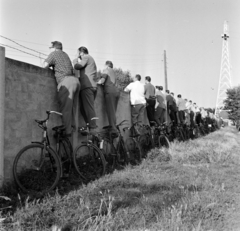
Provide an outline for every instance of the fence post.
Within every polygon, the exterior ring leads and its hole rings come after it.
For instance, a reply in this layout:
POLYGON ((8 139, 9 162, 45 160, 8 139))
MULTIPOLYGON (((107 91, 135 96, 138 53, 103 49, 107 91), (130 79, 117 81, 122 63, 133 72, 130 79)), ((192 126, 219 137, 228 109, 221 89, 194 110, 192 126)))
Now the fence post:
POLYGON ((0 46, 0 186, 1 188, 4 180, 4 123, 5 105, 5 48, 0 46))

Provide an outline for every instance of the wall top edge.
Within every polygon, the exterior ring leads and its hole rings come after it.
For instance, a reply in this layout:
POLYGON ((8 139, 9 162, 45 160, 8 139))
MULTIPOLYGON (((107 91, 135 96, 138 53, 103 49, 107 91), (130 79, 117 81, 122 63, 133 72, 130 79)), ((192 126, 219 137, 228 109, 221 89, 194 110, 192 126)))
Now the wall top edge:
POLYGON ((30 73, 39 74, 43 75, 43 76, 55 78, 54 76, 54 72, 52 70, 43 68, 32 64, 27 63, 12 59, 8 58, 5 58, 5 63, 6 71, 8 68, 16 71, 22 71, 30 73))

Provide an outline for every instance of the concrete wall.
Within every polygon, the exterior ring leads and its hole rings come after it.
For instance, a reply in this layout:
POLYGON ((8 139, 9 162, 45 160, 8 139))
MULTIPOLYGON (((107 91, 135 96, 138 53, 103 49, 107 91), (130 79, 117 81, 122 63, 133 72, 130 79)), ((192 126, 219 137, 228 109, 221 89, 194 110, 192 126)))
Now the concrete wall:
MULTIPOLYGON (((42 131, 37 125, 34 119, 45 119, 46 115, 46 110, 52 110, 59 111, 58 107, 56 87, 56 82, 52 71, 39 67, 18 61, 10 59, 4 57, 5 67, 5 75, 1 75, 1 78, 5 78, 5 102, 4 128, 2 129, 4 134, 4 150, 2 154, 4 153, 4 180, 7 181, 12 180, 12 168, 14 159, 19 150, 33 141, 40 141, 42 136, 42 131)), ((125 125, 127 126, 131 124, 131 114, 130 110, 129 93, 121 92, 120 98, 117 110, 117 123, 127 119, 128 121, 125 125)), ((97 122, 98 128, 100 129, 104 126, 108 125, 108 120, 106 114, 104 98, 102 89, 99 87, 95 102, 96 115, 100 118, 97 122)), ((60 117, 56 115, 52 115, 49 122, 49 128, 57 125, 61 125, 61 121, 60 117)), ((76 132, 73 138, 73 145, 74 147, 85 138, 76 132)), ((78 112, 78 126, 85 125, 81 116, 78 112)), ((50 142, 54 142, 53 138, 50 142)))

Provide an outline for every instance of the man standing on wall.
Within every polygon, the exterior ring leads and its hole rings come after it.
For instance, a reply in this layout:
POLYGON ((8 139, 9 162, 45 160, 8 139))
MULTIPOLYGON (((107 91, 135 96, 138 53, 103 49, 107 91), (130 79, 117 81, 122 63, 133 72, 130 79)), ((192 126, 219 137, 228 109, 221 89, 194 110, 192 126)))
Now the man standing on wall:
POLYGON ((66 132, 67 136, 71 136, 72 128, 75 128, 76 124, 75 123, 75 116, 77 105, 77 99, 80 86, 78 79, 73 75, 73 69, 71 61, 69 57, 66 53, 62 51, 62 43, 57 41, 53 41, 50 48, 52 51, 46 59, 44 63, 44 68, 53 67, 57 84, 57 88, 58 94, 57 94, 60 106, 60 112, 63 114, 62 121, 66 128, 66 132))
POLYGON ((190 119, 190 123, 193 128, 195 124, 194 121, 194 108, 191 100, 190 99, 188 106, 187 104, 188 111, 189 109, 190 119))
POLYGON ((106 61, 105 66, 106 67, 102 74, 100 79, 97 84, 101 84, 103 87, 104 94, 106 106, 106 108, 109 124, 111 127, 111 132, 113 136, 115 136, 119 133, 116 127, 116 112, 118 101, 120 96, 120 92, 116 86, 116 75, 113 69, 113 63, 110 61, 106 61))
POLYGON ((154 117, 157 124, 160 125, 163 123, 164 123, 165 119, 166 103, 166 97, 164 93, 161 91, 163 91, 163 87, 161 86, 156 86, 156 101, 154 117))
POLYGON ((178 97, 177 102, 178 111, 179 119, 180 123, 184 123, 185 121, 185 112, 187 108, 186 107, 186 102, 183 98, 182 100, 182 96, 180 94, 176 97, 178 97))
POLYGON ((146 78, 145 76, 145 87, 144 85, 145 91, 145 96, 147 104, 147 108, 146 106, 148 118, 149 122, 152 121, 154 121, 155 103, 156 103, 155 91, 155 87, 151 84, 151 77, 147 76, 146 78))
POLYGON ((74 69, 79 70, 80 70, 80 75, 79 80, 81 85, 80 94, 80 107, 81 113, 86 123, 89 123, 90 131, 90 133, 95 134, 96 132, 97 125, 95 120, 90 120, 94 117, 96 117, 96 115, 94 107, 94 102, 97 92, 97 84, 95 80, 96 80, 97 74, 97 69, 96 64, 94 60, 88 53, 88 49, 85 47, 81 47, 78 49, 78 53, 79 57, 78 58, 73 60, 74 68, 74 69))
POLYGON ((168 113, 174 125, 177 125, 177 121, 176 112, 177 111, 176 104, 174 100, 175 100, 172 95, 171 95, 169 90, 166 90, 166 99, 167 103, 168 113))
POLYGON ((141 77, 138 73, 134 78, 134 82, 130 83, 124 90, 126 92, 130 92, 131 111, 131 113, 132 123, 134 124, 137 122, 139 122, 139 124, 143 124, 144 118, 144 111, 146 103, 145 97, 144 94, 144 85, 140 82, 141 78, 141 77))

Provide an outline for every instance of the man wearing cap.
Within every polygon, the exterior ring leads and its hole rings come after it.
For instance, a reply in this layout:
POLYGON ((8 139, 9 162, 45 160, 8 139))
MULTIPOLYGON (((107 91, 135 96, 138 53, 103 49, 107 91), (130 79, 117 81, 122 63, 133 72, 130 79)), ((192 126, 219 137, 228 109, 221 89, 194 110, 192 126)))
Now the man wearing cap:
POLYGON ((71 61, 69 57, 66 53, 62 51, 62 43, 55 40, 50 48, 52 52, 49 55, 46 59, 44 63, 45 68, 53 67, 57 84, 57 88, 58 94, 57 94, 60 106, 60 112, 63 114, 62 121, 66 128, 66 134, 71 137, 72 128, 75 128, 76 124, 75 123, 75 116, 77 105, 78 94, 80 87, 79 81, 73 74, 73 69, 71 61))
POLYGON ((88 123, 90 128, 90 131, 92 134, 97 132, 96 131, 97 126, 95 120, 90 120, 94 117, 96 117, 96 115, 94 107, 94 102, 97 92, 97 84, 96 80, 97 76, 97 67, 95 62, 92 56, 90 56, 87 48, 85 47, 80 47, 78 50, 78 58, 77 58, 73 60, 74 68, 74 69, 79 70, 80 70, 80 75, 79 80, 81 85, 80 94, 80 107, 81 113, 86 123, 88 123))

